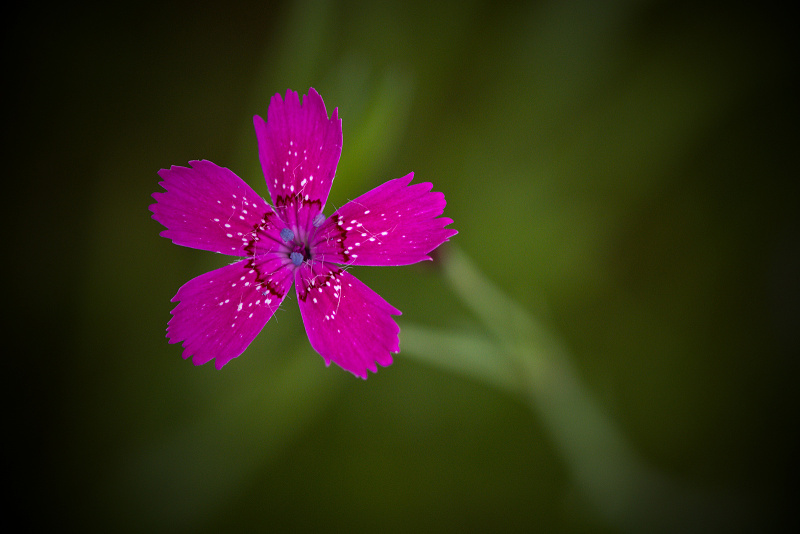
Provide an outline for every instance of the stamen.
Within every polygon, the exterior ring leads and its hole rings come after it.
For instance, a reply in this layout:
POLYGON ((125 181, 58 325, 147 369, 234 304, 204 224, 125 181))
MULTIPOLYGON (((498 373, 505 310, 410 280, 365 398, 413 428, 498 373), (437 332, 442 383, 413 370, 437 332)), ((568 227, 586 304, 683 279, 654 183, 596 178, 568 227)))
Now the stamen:
POLYGON ((303 261, 303 255, 299 252, 293 252, 290 254, 290 258, 294 266, 296 266, 296 267, 301 265, 303 261))
POLYGON ((289 228, 285 228, 281 230, 280 234, 281 238, 284 242, 288 242, 293 240, 294 238, 294 234, 289 228))
POLYGON ((313 220, 313 226, 319 228, 326 219, 326 218, 323 213, 318 213, 313 220))

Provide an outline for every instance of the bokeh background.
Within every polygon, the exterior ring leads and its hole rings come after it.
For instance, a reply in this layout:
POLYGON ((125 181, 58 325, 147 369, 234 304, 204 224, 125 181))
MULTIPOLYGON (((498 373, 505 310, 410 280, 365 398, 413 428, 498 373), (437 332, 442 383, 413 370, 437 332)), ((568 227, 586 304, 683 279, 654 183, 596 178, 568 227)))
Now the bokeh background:
POLYGON ((10 126, 6 127, 8 276, 12 299, 7 335, 10 429, 11 508, 31 525, 86 532, 350 531, 354 532, 465 531, 543 532, 764 531, 796 518, 795 443, 798 334, 797 95, 794 23, 783 10, 751 5, 664 1, 352 2, 123 2, 98 7, 32 4, 8 15, 5 48, 10 126), (161 237, 148 209, 159 169, 202 158, 230 168, 266 197, 251 116, 265 113, 270 95, 314 86, 343 119, 344 149, 327 211, 389 179, 411 172, 444 193, 458 234, 431 263, 404 268, 353 268, 355 274, 402 311, 401 355, 365 382, 323 362, 309 347, 293 295, 242 357, 219 370, 191 365, 164 337, 173 295, 186 280, 229 262, 225 257, 175 246, 161 237))

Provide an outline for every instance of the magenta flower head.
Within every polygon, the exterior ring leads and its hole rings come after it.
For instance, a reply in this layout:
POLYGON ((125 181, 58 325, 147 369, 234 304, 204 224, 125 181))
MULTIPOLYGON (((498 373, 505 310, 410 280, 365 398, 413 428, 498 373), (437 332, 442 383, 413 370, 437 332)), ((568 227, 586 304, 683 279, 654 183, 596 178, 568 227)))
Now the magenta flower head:
POLYGON ((387 182, 349 202, 328 216, 323 213, 341 152, 343 136, 337 108, 329 119, 322 98, 312 87, 301 103, 298 93, 288 90, 284 99, 277 93, 271 100, 266 121, 257 115, 254 119, 260 159, 273 205, 269 204, 233 172, 208 161, 192 161, 189 166, 159 170, 165 192, 153 193, 152 217, 167 228, 159 235, 171 239, 175 244, 240 257, 235 263, 196 277, 182 286, 172 300, 177 303, 166 331, 170 343, 183 342, 183 356, 200 365, 214 359, 218 369, 244 351, 277 310, 294 282, 302 318, 312 347, 323 357, 327 365, 334 363, 360 377, 392 363, 392 354, 399 351, 399 328, 391 317, 401 313, 346 270, 352 265, 399 266, 432 259, 427 254, 458 232, 447 227, 453 220, 440 216, 446 204, 443 193, 431 192, 431 183, 410 184, 414 173, 387 182))

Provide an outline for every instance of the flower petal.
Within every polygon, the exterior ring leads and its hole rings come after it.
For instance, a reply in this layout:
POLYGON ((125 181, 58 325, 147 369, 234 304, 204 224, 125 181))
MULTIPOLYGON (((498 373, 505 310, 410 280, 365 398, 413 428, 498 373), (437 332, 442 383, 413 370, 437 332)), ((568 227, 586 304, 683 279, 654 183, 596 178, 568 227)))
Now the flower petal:
POLYGON ((294 272, 300 310, 311 345, 324 359, 327 366, 332 362, 355 375, 366 379, 368 370, 377 372, 377 364, 388 367, 392 362, 391 352, 399 352, 399 328, 391 317, 402 313, 345 270, 332 265, 317 263, 305 263, 294 272))
POLYGON ((278 308, 292 284, 291 268, 287 266, 288 259, 275 256, 269 258, 250 259, 241 261, 196 277, 182 286, 172 301, 180 303, 171 311, 173 316, 167 328, 167 336, 171 343, 183 342, 183 358, 194 356, 193 363, 201 365, 216 357, 215 365, 218 369, 245 350, 278 308))
POLYGON ((266 122, 259 116, 254 116, 254 124, 259 146, 259 156, 269 191, 277 212, 293 231, 310 227, 315 215, 323 210, 332 184, 342 148, 342 129, 337 108, 329 120, 322 98, 312 87, 301 105, 298 93, 288 89, 284 100, 278 93, 272 97, 266 122))
POLYGON ((429 259, 428 253, 456 234, 457 230, 444 228, 453 221, 441 215, 446 204, 444 196, 441 192, 429 192, 432 186, 429 182, 409 185, 413 177, 412 172, 404 177, 389 181, 342 206, 320 227, 312 246, 317 261, 331 262, 354 265, 371 265, 375 266, 406 265, 429 259))
POLYGON ((256 231, 261 234, 269 233, 279 236, 277 217, 267 203, 248 185, 234 173, 209 161, 191 161, 191 168, 175 166, 158 172, 163 181, 159 183, 167 191, 152 194, 157 203, 149 206, 153 218, 166 227, 160 234, 179 245, 237 256, 249 256, 248 245, 252 245, 256 231))

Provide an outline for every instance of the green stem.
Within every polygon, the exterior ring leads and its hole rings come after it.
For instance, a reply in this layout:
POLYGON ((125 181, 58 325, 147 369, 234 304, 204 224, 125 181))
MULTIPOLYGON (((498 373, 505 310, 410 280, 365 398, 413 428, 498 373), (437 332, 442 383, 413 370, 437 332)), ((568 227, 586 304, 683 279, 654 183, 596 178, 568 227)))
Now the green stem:
POLYGON ((445 278, 457 295, 485 326, 488 334, 445 333, 404 325, 402 332, 404 353, 490 383, 525 399, 530 408, 538 415, 552 437, 575 483, 609 524, 621 531, 683 531, 727 523, 735 521, 728 510, 723 511, 706 496, 676 485, 649 467, 628 442, 615 424, 601 408, 581 382, 564 345, 529 313, 483 277, 466 255, 454 247, 450 247, 451 254, 443 261, 445 278))

